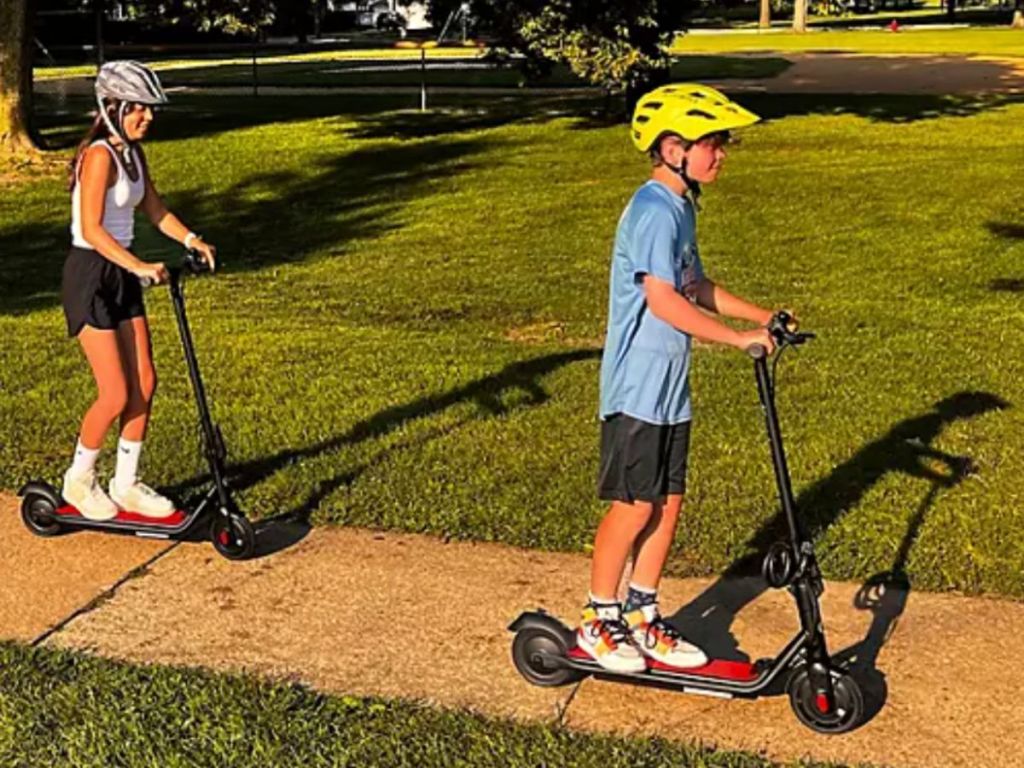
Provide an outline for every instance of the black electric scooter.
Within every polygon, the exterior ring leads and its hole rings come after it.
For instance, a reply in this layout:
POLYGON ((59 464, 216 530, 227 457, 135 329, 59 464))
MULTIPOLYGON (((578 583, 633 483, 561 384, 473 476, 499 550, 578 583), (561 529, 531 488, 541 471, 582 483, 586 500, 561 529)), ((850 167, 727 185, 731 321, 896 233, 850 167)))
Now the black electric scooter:
POLYGON ((235 503, 225 477, 226 447, 219 427, 213 423, 200 373, 186 313, 181 279, 186 275, 197 275, 209 271, 209 267, 195 251, 187 251, 180 267, 169 268, 169 287, 187 367, 198 409, 205 457, 208 463, 213 484, 207 492, 163 518, 151 518, 129 511, 121 511, 113 520, 101 521, 87 519, 75 508, 64 501, 57 489, 44 481, 30 481, 20 491, 22 521, 31 532, 42 537, 55 536, 68 530, 89 529, 109 533, 125 533, 147 538, 170 539, 186 538, 206 525, 216 551, 228 559, 239 560, 251 557, 255 549, 255 533, 251 524, 235 503))
MULTIPOLYGON (((753 358, 757 387, 766 422, 778 492, 788 528, 789 540, 776 542, 765 556, 762 572, 771 587, 788 589, 795 599, 802 628, 776 657, 751 663, 717 659, 697 668, 680 670, 649 660, 647 670, 636 673, 616 673, 605 670, 575 645, 576 631, 542 610, 523 613, 508 628, 515 633, 511 654, 516 668, 527 681, 537 686, 559 686, 590 676, 613 681, 647 685, 724 698, 753 698, 781 691, 783 683, 797 718, 816 732, 832 734, 845 733, 860 724, 864 714, 864 698, 855 679, 832 662, 827 647, 819 602, 824 586, 813 547, 798 518, 775 405, 775 366, 769 371, 767 350, 761 345, 753 345, 748 351, 753 358)), ((777 344, 776 360, 787 347, 804 344, 814 334, 797 332, 789 315, 779 311, 768 326, 777 344)))

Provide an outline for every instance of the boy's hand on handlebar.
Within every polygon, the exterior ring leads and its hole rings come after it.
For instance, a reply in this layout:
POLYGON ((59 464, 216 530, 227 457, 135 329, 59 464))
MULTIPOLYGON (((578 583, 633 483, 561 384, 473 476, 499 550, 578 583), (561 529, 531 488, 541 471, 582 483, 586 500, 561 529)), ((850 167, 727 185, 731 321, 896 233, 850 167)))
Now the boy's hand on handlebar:
POLYGON ((754 345, 759 344, 764 347, 767 354, 770 355, 774 352, 776 345, 775 340, 770 332, 765 328, 756 328, 756 329, 740 332, 737 347, 745 351, 754 345))
POLYGON ((169 281, 169 273, 164 263, 161 262, 155 263, 142 262, 140 267, 136 269, 135 273, 137 277, 145 283, 154 284, 160 284, 169 281))

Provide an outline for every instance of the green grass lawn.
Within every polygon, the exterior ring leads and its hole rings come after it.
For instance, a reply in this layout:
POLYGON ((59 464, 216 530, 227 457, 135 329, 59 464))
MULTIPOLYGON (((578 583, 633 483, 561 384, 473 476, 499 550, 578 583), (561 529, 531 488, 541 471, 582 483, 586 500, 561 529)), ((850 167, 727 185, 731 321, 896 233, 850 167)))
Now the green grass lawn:
MULTIPOLYGON (((221 248, 224 271, 187 287, 199 354, 245 507, 256 517, 308 511, 318 523, 371 526, 561 550, 585 550, 604 507, 595 498, 599 351, 604 331, 609 253, 617 217, 648 166, 630 145, 626 128, 589 115, 587 102, 563 98, 462 100, 428 115, 393 110, 408 98, 247 99, 190 97, 163 114, 147 150, 156 179, 174 209, 221 248)), ((853 580, 904 564, 916 588, 1024 595, 1024 459, 1015 442, 1024 425, 1023 247, 1018 170, 1023 104, 932 98, 759 97, 746 102, 773 119, 747 132, 719 183, 707 191, 699 230, 707 272, 735 291, 766 304, 794 306, 821 340, 782 362, 779 397, 796 491, 818 539, 826 575, 853 580)), ((60 478, 94 388, 77 346, 65 338, 57 290, 67 241, 68 201, 61 179, 41 174, 0 189, 0 348, 4 362, 0 406, 0 487, 16 488, 28 477, 60 478)), ((676 575, 713 573, 769 540, 777 505, 750 362, 737 351, 701 347, 694 360, 695 425, 689 500, 670 568, 676 575)), ((202 475, 195 421, 167 294, 158 288, 147 295, 161 382, 144 463, 147 480, 178 492, 190 489, 202 475)), ((176 257, 174 248, 141 224, 138 251, 151 259, 176 257)))
POLYGON ((693 34, 678 37, 671 50, 676 54, 721 54, 760 51, 784 52, 821 51, 837 51, 876 54, 941 54, 1007 56, 1024 56, 1024 31, 1007 28, 908 29, 895 33, 884 30, 840 30, 812 31, 800 34, 789 31, 773 31, 760 34, 693 34))
MULTIPOLYGON (((163 666, 138 667, 75 654, 0 643, 0 765, 65 767, 158 766, 162 768, 218 766, 304 766, 451 768, 455 766, 590 766, 603 768, 670 765, 682 768, 768 768, 776 764, 753 754, 691 747, 658 739, 623 738, 584 734, 553 726, 492 719, 469 713, 440 710, 413 702, 346 696, 325 696, 298 685, 266 683, 250 677, 219 675, 163 666)), ((800 761, 803 768, 828 768, 825 764, 800 761)))

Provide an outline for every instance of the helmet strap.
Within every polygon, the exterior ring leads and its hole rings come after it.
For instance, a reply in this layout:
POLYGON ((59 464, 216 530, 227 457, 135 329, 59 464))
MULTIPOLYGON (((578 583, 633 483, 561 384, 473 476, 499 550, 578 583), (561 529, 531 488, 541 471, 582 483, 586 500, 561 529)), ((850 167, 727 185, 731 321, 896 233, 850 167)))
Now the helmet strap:
POLYGON ((133 181, 138 179, 138 173, 131 150, 133 145, 126 137, 124 130, 124 119, 130 110, 131 104, 123 101, 119 103, 117 110, 117 118, 116 125, 111 119, 101 97, 97 96, 97 102, 100 114, 111 135, 118 139, 121 146, 118 151, 123 167, 133 181))
POLYGON ((686 169, 687 162, 685 158, 679 166, 674 166, 667 162, 664 158, 659 155, 661 162, 667 168, 677 174, 684 183, 686 190, 685 196, 689 197, 696 210, 700 210, 699 200, 702 190, 699 182, 693 179, 687 174, 686 169))

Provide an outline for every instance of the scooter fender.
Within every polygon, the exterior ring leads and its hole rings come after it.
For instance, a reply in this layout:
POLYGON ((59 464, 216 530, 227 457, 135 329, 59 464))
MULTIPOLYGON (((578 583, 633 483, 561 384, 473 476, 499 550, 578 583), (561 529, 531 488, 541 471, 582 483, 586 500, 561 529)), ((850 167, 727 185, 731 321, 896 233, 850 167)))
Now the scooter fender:
POLYGON ((52 486, 48 483, 41 481, 30 481, 23 486, 18 492, 18 496, 23 499, 27 496, 32 495, 37 495, 49 500, 55 509, 62 507, 64 502, 59 492, 52 486))
POLYGON ((508 630, 517 633, 525 629, 536 628, 550 631, 557 635, 562 637, 565 642, 566 648, 571 648, 575 643, 575 631, 560 621, 539 608, 537 611, 528 611, 523 613, 509 625, 508 630))

